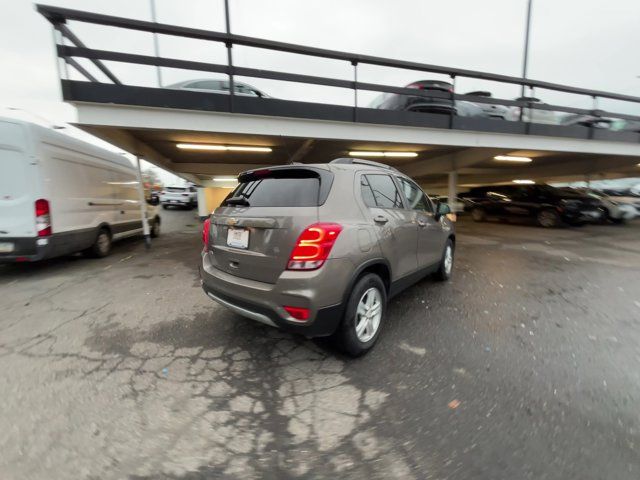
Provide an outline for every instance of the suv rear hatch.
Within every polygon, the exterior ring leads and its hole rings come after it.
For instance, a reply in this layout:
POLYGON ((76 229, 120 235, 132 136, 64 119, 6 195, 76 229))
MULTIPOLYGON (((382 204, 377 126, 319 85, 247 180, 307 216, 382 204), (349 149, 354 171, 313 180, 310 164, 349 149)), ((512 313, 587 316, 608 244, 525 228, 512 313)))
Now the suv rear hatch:
POLYGON ((245 172, 239 176, 239 184, 213 213, 208 241, 210 258, 213 266, 234 276, 274 284, 285 269, 291 253, 301 232, 308 226, 319 221, 318 207, 326 201, 334 176, 329 170, 320 167, 286 166, 245 172))
MULTIPOLYGON (((0 120, 0 242, 3 237, 36 237, 35 224, 35 204, 34 191, 37 187, 36 169, 30 163, 28 154, 25 150, 26 142, 26 131, 20 124, 7 121, 0 120)), ((0 250, 7 250, 9 246, 1 245, 0 250)))

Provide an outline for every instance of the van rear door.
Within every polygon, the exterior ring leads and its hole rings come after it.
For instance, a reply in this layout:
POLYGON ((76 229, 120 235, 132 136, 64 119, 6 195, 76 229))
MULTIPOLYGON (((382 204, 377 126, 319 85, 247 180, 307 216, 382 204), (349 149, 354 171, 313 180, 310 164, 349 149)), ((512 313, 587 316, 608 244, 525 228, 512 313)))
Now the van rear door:
POLYGON ((30 160, 27 148, 27 133, 24 125, 6 120, 0 120, 0 238, 13 237, 36 237, 35 224, 35 202, 39 180, 35 163, 30 160))
POLYGON ((307 167, 278 167, 249 172, 240 176, 238 186, 212 215, 209 242, 210 259, 215 267, 235 276, 267 283, 275 283, 286 267, 291 253, 299 236, 305 228, 318 221, 318 206, 325 202, 334 176, 329 170, 307 167))

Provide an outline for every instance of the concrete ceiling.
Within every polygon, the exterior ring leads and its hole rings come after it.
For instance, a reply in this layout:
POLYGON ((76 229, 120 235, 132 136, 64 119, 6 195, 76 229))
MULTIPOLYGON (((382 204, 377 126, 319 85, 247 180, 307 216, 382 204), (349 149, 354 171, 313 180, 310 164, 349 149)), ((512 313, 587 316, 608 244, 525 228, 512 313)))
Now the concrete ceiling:
POLYGON ((201 132, 188 130, 125 128, 79 125, 86 130, 131 152, 139 155, 151 162, 202 185, 211 185, 212 175, 236 175, 241 171, 267 165, 276 165, 294 162, 309 163, 325 163, 335 158, 347 156, 349 151, 409 151, 419 153, 415 158, 384 158, 384 163, 390 164, 414 178, 429 191, 443 190, 447 183, 447 172, 458 171, 458 182, 461 187, 488 184, 505 183, 524 178, 539 181, 563 181, 606 178, 640 175, 639 156, 611 155, 534 150, 518 150, 502 148, 452 146, 349 140, 321 139, 267 135, 201 132), (260 146, 272 147, 271 153, 183 150, 176 147, 177 143, 191 143, 260 146), (533 162, 526 164, 499 162, 492 158, 496 155, 518 155, 532 158, 533 162))

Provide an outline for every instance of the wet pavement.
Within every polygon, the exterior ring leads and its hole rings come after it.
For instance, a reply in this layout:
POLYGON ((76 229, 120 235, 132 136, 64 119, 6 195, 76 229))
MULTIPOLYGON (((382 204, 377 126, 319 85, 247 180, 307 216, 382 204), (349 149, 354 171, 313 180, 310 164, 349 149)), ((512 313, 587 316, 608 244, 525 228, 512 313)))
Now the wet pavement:
POLYGON ((473 479, 640 479, 640 222, 625 226, 593 226, 549 231, 527 226, 460 222, 454 279, 446 285, 425 280, 392 300, 380 342, 369 355, 353 361, 334 351, 326 340, 310 341, 243 319, 210 301, 201 291, 197 274, 200 243, 199 225, 192 211, 165 211, 164 232, 148 253, 137 238, 119 243, 110 257, 96 261, 75 256, 35 265, 0 266, 0 394, 0 479, 240 478, 473 479))

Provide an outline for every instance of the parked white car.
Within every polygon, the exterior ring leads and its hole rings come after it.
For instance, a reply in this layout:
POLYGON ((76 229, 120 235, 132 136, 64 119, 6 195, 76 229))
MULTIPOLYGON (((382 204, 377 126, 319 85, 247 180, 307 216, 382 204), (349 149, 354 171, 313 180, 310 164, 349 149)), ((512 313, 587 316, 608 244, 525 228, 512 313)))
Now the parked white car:
POLYGON ((194 208, 197 204, 197 189, 192 186, 173 186, 164 188, 159 197, 163 208, 166 209, 170 206, 177 206, 190 208, 194 208))
POLYGON ((605 210, 606 218, 613 223, 622 223, 635 218, 640 215, 640 210, 637 208, 640 207, 640 202, 637 207, 629 197, 613 197, 596 190, 588 189, 579 189, 586 194, 600 200, 605 210))
MULTIPOLYGON (((112 241, 142 232, 142 218, 137 171, 126 158, 39 125, 9 118, 0 118, 0 263, 34 261, 83 251, 97 257, 107 256, 111 249, 112 241)), ((152 236, 159 235, 160 219, 155 208, 145 205, 152 236)))
MULTIPOLYGON (((522 114, 522 121, 540 124, 557 125, 560 123, 560 118, 557 113, 553 111, 534 108, 524 107, 522 114)), ((511 107, 505 118, 506 120, 515 121, 520 121, 521 107, 511 107)), ((520 97, 515 100, 520 101, 529 102, 532 104, 544 105, 544 102, 537 98, 531 97, 520 97)))

